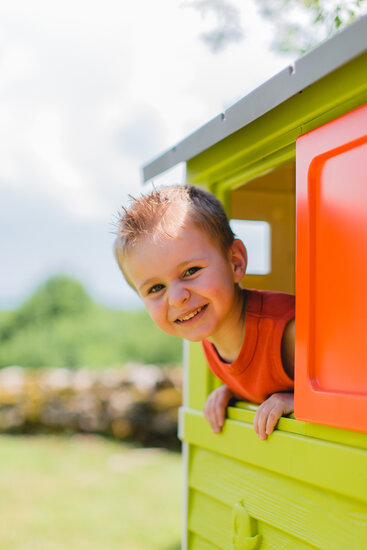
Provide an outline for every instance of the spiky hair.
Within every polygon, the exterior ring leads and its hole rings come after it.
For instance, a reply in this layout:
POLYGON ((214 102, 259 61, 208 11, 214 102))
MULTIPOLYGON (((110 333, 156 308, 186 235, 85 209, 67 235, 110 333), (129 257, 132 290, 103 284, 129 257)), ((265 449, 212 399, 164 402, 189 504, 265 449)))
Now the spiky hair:
POLYGON ((228 219, 221 203, 214 195, 198 187, 186 185, 172 185, 155 189, 151 192, 138 198, 131 197, 131 201, 128 207, 122 207, 122 211, 118 214, 118 218, 115 245, 115 252, 119 265, 123 270, 123 259, 126 253, 134 247, 141 240, 147 238, 153 240, 165 237, 172 237, 173 229, 182 227, 187 223, 192 223, 207 234, 210 238, 226 255, 234 239, 234 235, 229 225, 228 219), (168 215, 172 206, 175 212, 173 216, 168 215))

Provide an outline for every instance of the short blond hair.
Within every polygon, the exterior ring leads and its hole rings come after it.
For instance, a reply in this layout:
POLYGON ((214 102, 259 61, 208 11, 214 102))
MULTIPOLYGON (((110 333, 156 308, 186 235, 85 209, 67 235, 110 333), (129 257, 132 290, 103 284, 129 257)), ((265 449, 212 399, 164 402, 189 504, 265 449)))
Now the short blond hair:
POLYGON ((118 214, 118 218, 115 245, 115 254, 121 269, 125 254, 145 238, 151 238, 172 237, 169 227, 181 227, 189 221, 205 232, 215 245, 226 255, 235 237, 230 227, 228 219, 221 202, 212 194, 196 186, 182 185, 172 185, 155 189, 151 192, 138 198, 131 197, 131 201, 129 207, 122 207, 122 211, 118 214), (175 207, 179 214, 169 221, 169 225, 162 223, 170 207, 175 207))

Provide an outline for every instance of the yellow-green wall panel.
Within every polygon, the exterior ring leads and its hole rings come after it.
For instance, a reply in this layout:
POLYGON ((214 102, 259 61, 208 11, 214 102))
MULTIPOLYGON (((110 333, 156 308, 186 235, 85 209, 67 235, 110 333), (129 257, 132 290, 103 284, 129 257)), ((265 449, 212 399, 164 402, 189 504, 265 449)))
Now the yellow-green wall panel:
POLYGON ((283 476, 279 476, 273 472, 259 468, 246 462, 246 455, 241 462, 197 447, 193 449, 192 459, 190 463, 189 482, 191 488, 232 508, 235 503, 243 499, 251 517, 293 537, 307 546, 325 548, 355 548, 367 539, 367 504, 348 498, 342 498, 334 492, 327 492, 322 488, 283 476))
POLYGON ((220 547, 204 539, 195 533, 189 532, 187 550, 220 550, 220 547))
POLYGON ((366 451, 345 445, 323 441, 277 430, 265 441, 260 440, 256 434, 251 424, 231 420, 227 420, 221 434, 215 434, 211 429, 203 414, 199 412, 185 410, 183 416, 183 438, 190 443, 240 460, 245 456, 247 462, 283 475, 310 483, 345 496, 366 502, 367 496, 367 455, 366 451))
POLYGON ((220 385, 220 381, 212 375, 206 363, 200 343, 190 343, 189 346, 188 386, 188 407, 202 411, 203 411, 207 397, 211 391, 220 385))

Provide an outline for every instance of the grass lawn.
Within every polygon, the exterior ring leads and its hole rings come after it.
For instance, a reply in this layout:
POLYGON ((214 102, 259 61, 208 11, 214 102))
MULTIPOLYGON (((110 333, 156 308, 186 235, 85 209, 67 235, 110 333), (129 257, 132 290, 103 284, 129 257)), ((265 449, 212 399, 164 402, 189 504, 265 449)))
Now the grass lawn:
POLYGON ((139 449, 97 437, 85 436, 59 437, 49 436, 25 437, 0 435, 0 550, 180 550, 182 485, 181 460, 180 455, 161 450, 149 449, 139 449))

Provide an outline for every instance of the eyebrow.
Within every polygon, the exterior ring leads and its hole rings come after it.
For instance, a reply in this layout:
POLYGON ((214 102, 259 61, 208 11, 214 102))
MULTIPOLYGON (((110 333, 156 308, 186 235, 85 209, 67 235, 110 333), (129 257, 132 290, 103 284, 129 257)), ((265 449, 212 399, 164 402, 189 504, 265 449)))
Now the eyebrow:
MULTIPOLYGON (((197 262, 199 263, 204 261, 204 258, 200 257, 198 258, 194 257, 196 258, 191 258, 182 262, 175 267, 179 270, 182 269, 184 266, 197 262)), ((140 291, 146 286, 151 284, 159 278, 154 276, 146 280, 139 286, 138 290, 140 291)), ((161 283, 157 283, 155 284, 159 284, 161 283)))

